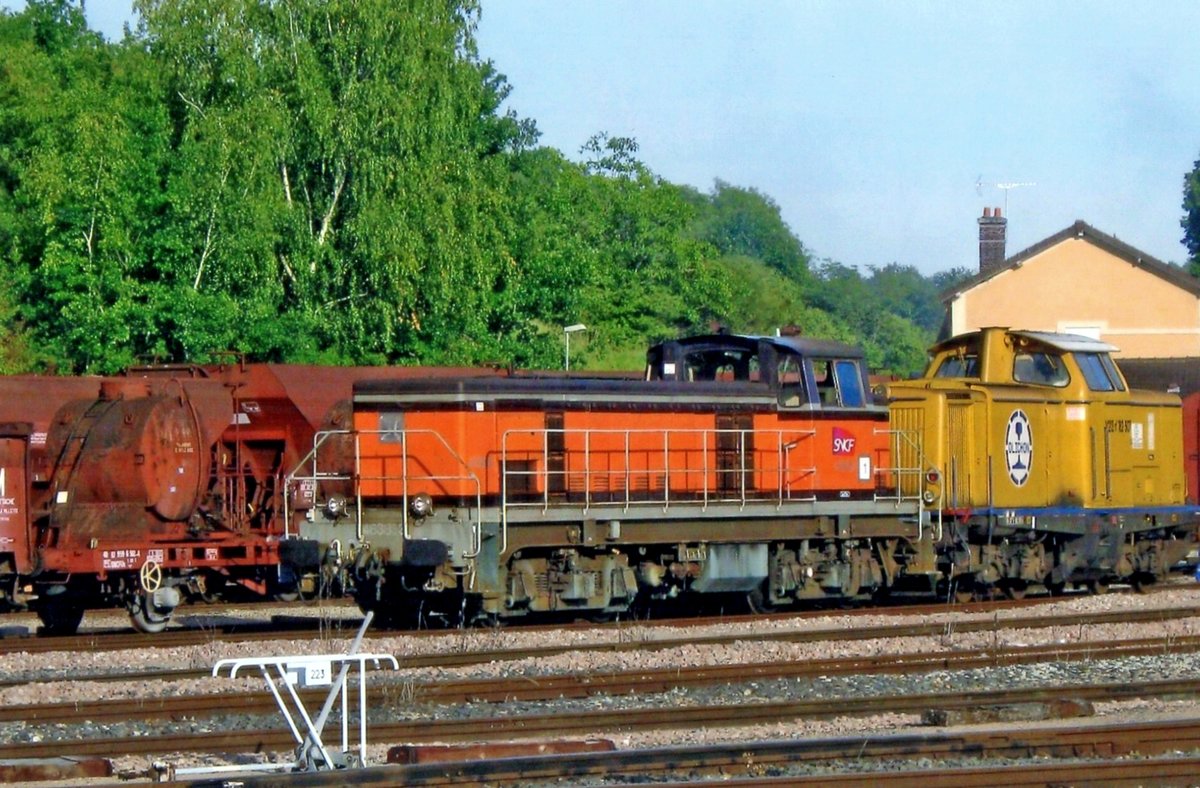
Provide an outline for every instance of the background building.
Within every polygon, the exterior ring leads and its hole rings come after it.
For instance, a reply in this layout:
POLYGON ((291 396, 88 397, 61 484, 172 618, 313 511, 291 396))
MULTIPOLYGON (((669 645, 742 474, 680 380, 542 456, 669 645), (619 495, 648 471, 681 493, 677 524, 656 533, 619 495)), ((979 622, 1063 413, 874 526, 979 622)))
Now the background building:
POLYGON ((943 294, 947 317, 942 333, 948 336, 992 326, 1077 333, 1106 341, 1120 348, 1119 358, 1149 359, 1188 358, 1200 363, 1200 280, 1080 221, 1006 260, 1005 256, 1006 220, 999 209, 986 209, 980 220, 980 273, 943 294))

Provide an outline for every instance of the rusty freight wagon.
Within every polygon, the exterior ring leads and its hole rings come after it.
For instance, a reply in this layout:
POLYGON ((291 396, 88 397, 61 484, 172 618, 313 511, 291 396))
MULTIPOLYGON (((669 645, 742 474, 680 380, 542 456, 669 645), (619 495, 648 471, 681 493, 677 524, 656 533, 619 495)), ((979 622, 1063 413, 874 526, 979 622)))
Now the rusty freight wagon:
POLYGON ((0 377, 0 423, 6 424, 0 443, 0 500, 11 500, 0 518, 0 587, 9 598, 19 585, 33 588, 35 608, 48 630, 74 631, 87 608, 124 605, 137 628, 153 633, 164 628, 179 603, 190 598, 217 598, 232 588, 289 599, 304 593, 340 593, 338 574, 317 574, 320 545, 285 534, 281 480, 311 446, 316 429, 348 423, 351 386, 358 376, 404 378, 440 375, 494 375, 494 370, 407 368, 347 368, 238 363, 219 365, 159 365, 138 367, 117 378, 0 377))

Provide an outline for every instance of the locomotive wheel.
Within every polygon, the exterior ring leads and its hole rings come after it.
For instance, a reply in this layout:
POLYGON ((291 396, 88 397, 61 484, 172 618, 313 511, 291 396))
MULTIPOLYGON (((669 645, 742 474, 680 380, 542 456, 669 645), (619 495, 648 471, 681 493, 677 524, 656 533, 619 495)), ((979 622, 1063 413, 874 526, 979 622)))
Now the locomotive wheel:
POLYGON ((758 615, 763 615, 771 613, 777 610, 777 606, 768 601, 764 585, 760 586, 747 593, 746 598, 747 605, 751 612, 758 615))
POLYGON ((1028 585, 1025 581, 1019 580, 1011 580, 1003 584, 1004 595, 1013 600, 1020 600, 1025 598, 1028 590, 1028 585))
POLYGON ((1088 593, 1094 595, 1102 595, 1107 593, 1109 589, 1109 584, 1107 580, 1101 579, 1095 579, 1087 581, 1086 586, 1088 593))
POLYGON ((61 635, 71 635, 76 633, 82 620, 84 608, 59 594, 38 601, 37 612, 39 619, 42 623, 42 629, 46 634, 61 635))
POLYGON ((972 576, 968 575, 962 575, 952 580, 950 584, 948 598, 954 602, 960 604, 966 604, 975 601, 978 597, 976 584, 972 576))
POLYGON ((164 614, 154 609, 153 605, 146 595, 138 595, 137 600, 130 609, 131 622, 138 631, 149 634, 156 634, 161 633, 169 622, 171 617, 171 610, 164 614))
POLYGON ((1156 585, 1157 578, 1154 574, 1147 572, 1138 572, 1132 576, 1130 583, 1135 592, 1140 594, 1148 592, 1150 586, 1156 585))

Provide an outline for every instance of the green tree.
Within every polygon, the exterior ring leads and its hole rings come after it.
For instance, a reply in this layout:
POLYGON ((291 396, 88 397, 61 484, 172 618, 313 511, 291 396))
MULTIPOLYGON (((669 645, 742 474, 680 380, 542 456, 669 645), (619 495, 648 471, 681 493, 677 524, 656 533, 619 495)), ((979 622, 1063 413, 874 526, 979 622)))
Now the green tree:
MULTIPOLYGON (((472 31, 478 14, 476 3, 429 0, 399 6, 387 0, 299 0, 285 4, 254 0, 144 0, 138 3, 154 52, 167 65, 180 153, 171 177, 171 217, 162 255, 175 279, 231 295, 250 314, 288 316, 313 335, 320 356, 357 361, 409 360, 471 362, 496 353, 492 295, 504 258, 497 218, 502 170, 487 160, 531 138, 531 126, 495 113, 506 88, 502 77, 477 57, 472 31)), ((283 356, 301 352, 295 347, 282 347, 283 356)))
POLYGON ((144 52, 131 45, 109 45, 85 27, 80 5, 63 2, 32 2, 22 14, 6 19, 0 39, 5 67, 0 73, 0 176, 9 215, 0 224, 19 317, 49 357, 77 370, 112 371, 128 363, 148 337, 138 333, 150 315, 141 283, 147 257, 142 246, 158 208, 155 183, 165 147, 165 118, 157 104, 153 70, 144 52))
POLYGON ((849 342, 858 341, 855 333, 829 313, 807 304, 804 291, 799 285, 758 259, 726 254, 717 261, 728 275, 730 298, 725 314, 725 325, 731 330, 741 333, 770 335, 786 327, 798 328, 803 336, 837 339, 849 342))
POLYGON ((1182 240, 1189 254, 1189 270, 1193 275, 1200 276, 1200 159, 1194 163, 1193 169, 1184 176, 1183 197, 1183 202, 1182 206, 1184 213, 1181 223, 1184 233, 1182 240))
POLYGON ((473 40, 479 5, 473 0, 415 0, 400 7, 385 0, 138 0, 142 24, 117 45, 86 29, 81 2, 33 0, 23 13, 0 12, 0 268, 10 287, 0 305, 1 370, 36 365, 82 371, 113 372, 142 354, 195 362, 232 347, 266 360, 467 364, 488 361, 557 367, 564 324, 588 324, 572 365, 639 367, 646 343, 722 323, 734 330, 767 332, 796 323, 808 333, 862 342, 877 361, 897 370, 913 364, 911 350, 935 313, 937 284, 900 265, 871 270, 869 278, 831 262, 812 272, 808 253, 768 195, 718 181, 709 195, 664 181, 639 159, 636 140, 599 133, 584 144, 579 163, 538 145, 536 124, 501 109, 510 86, 494 64, 480 60, 473 40))
MULTIPOLYGON (((912 311, 912 304, 920 302, 922 297, 897 291, 884 294, 883 290, 903 282, 912 287, 914 278, 921 279, 915 272, 898 267, 879 270, 887 272, 876 282, 879 272, 873 269, 871 280, 864 279, 855 268, 826 259, 817 271, 818 282, 813 291, 815 304, 830 313, 840 322, 853 328, 858 343, 862 345, 872 370, 884 374, 910 376, 922 371, 925 361, 925 349, 934 339, 934 329, 918 326, 910 317, 892 310, 912 311)), ((928 286, 927 296, 936 303, 934 289, 928 286)))
POLYGON ((923 277, 915 267, 892 263, 881 268, 870 267, 870 278, 865 282, 884 309, 893 314, 904 318, 930 334, 936 332, 944 317, 944 310, 939 298, 939 289, 935 279, 923 277))
POLYGON ((710 243, 723 254, 743 256, 761 260, 769 266, 806 288, 810 283, 808 252, 783 220, 778 205, 768 196, 752 188, 736 187, 718 179, 708 198, 697 202, 701 208, 695 231, 701 239, 710 243))
POLYGON ((616 367, 640 366, 646 343, 697 329, 722 316, 729 299, 725 273, 713 264, 713 248, 688 233, 696 215, 682 188, 660 179, 636 158, 636 141, 597 134, 582 151, 591 156, 584 166, 592 175, 588 186, 597 216, 592 242, 600 252, 594 279, 581 293, 581 318, 594 329, 590 346, 596 354, 610 356, 603 366, 616 367))

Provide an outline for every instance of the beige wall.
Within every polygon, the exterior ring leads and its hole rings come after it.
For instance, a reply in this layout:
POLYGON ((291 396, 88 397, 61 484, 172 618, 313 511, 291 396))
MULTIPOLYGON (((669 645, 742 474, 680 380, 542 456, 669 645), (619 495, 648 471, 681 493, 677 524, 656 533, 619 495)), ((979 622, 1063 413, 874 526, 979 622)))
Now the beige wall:
POLYGON ((1081 238, 1072 238, 1056 245, 960 295, 951 302, 951 328, 954 335, 991 325, 1033 330, 1072 331, 1091 334, 1118 347, 1124 356, 1149 358, 1154 357, 1200 356, 1200 300, 1152 273, 1132 265, 1081 238))

